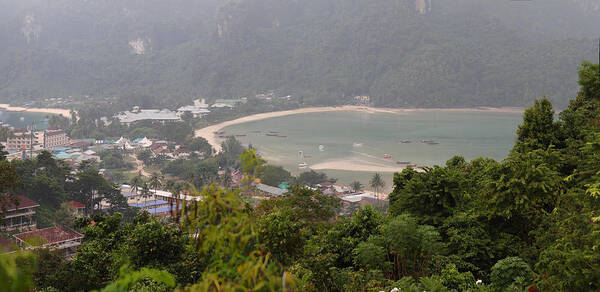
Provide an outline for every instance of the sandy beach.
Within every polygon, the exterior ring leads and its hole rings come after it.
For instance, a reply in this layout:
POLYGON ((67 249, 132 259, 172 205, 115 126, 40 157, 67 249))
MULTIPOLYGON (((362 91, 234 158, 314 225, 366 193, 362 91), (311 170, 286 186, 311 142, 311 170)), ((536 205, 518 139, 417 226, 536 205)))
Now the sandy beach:
POLYGON ((353 160, 335 160, 327 161, 310 166, 308 168, 315 170, 334 170, 353 171, 376 172, 399 172, 403 170, 403 167, 396 167, 384 165, 374 164, 363 161, 353 160))
POLYGON ((70 110, 66 109, 52 108, 35 108, 15 107, 11 106, 8 104, 0 104, 0 109, 8 111, 21 112, 32 112, 45 113, 61 115, 65 117, 70 119, 71 117, 70 110))
POLYGON ((217 152, 221 151, 220 143, 214 133, 225 127, 243 123, 284 116, 299 114, 341 111, 356 111, 370 113, 382 113, 399 114, 411 112, 432 112, 436 111, 457 112, 506 112, 519 113, 523 112, 523 108, 506 107, 498 108, 485 107, 473 108, 380 108, 360 106, 341 106, 337 107, 313 107, 282 111, 257 114, 244 117, 229 121, 224 122, 203 128, 195 131, 195 137, 204 137, 217 152))

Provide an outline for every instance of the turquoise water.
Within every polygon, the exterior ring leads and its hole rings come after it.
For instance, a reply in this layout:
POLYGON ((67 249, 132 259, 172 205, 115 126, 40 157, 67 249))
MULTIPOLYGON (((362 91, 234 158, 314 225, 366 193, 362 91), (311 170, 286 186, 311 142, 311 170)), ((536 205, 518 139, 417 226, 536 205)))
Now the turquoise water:
MULTIPOLYGON (((310 166, 326 162, 346 162, 351 161, 380 166, 397 167, 396 161, 409 161, 420 166, 431 166, 437 164, 443 164, 454 155, 462 155, 468 160, 479 157, 488 157, 500 160, 505 159, 515 140, 515 131, 522 118, 522 113, 470 112, 427 111, 397 114, 352 112, 309 113, 268 119, 230 126, 223 129, 227 134, 244 135, 236 137, 245 144, 251 143, 270 163, 281 165, 293 173, 299 173, 298 163, 304 161, 310 166), (277 132, 286 138, 266 136, 267 131, 277 132), (440 144, 432 145, 421 143, 421 140, 432 140, 440 144), (299 151, 311 157, 300 159, 299 151), (384 154, 391 154, 393 159, 383 159, 384 154), (403 140, 408 140, 413 143, 398 143, 403 140), (319 151, 319 145, 324 145, 324 151, 319 151)), ((321 170, 338 179, 342 183, 348 183, 357 179, 366 185, 374 171, 321 170)), ((392 173, 384 173, 388 187, 391 186, 392 173)))
POLYGON ((23 112, 16 112, 6 111, 0 110, 0 122, 6 123, 16 128, 26 128, 34 123, 37 129, 44 129, 48 128, 48 119, 52 114, 45 113, 23 112))

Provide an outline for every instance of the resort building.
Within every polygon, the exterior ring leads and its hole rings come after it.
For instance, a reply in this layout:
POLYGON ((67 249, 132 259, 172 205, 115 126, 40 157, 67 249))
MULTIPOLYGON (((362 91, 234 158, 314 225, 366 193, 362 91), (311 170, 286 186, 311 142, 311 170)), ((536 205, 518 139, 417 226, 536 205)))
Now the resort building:
POLYGON ((132 111, 124 112, 114 116, 123 124, 129 125, 135 122, 149 120, 163 123, 168 122, 176 122, 181 121, 180 117, 174 112, 167 109, 161 109, 163 110, 155 109, 151 109, 143 110, 136 106, 132 111))
POLYGON ((24 249, 47 248, 51 250, 59 250, 65 257, 70 257, 76 253, 77 249, 81 244, 83 237, 83 235, 69 228, 61 226, 57 226, 21 233, 12 236, 16 239, 17 244, 20 248, 24 249))
POLYGON ((246 102, 247 104, 247 99, 217 99, 213 105, 210 106, 213 108, 225 108, 223 107, 233 108, 239 103, 245 104, 246 102))
POLYGON ((6 150, 12 150, 31 149, 38 145, 43 145, 43 132, 37 132, 22 130, 18 130, 20 131, 16 131, 7 138, 6 145, 6 150))
POLYGON ((21 230, 31 230, 36 228, 36 224, 32 217, 35 213, 35 208, 40 206, 39 204, 24 196, 19 195, 15 197, 15 201, 8 199, 4 199, 0 202, 0 206, 2 209, 2 221, 0 226, 0 230, 4 231, 21 230))
POLYGON ((53 130, 37 131, 35 132, 22 130, 13 133, 12 135, 7 138, 6 147, 8 150, 35 149, 48 149, 50 148, 68 146, 71 141, 64 130, 53 130))
POLYGON ((65 131, 63 130, 47 130, 43 132, 43 148, 47 148, 62 147, 70 145, 70 140, 65 131))
POLYGON ((283 189, 276 187, 271 186, 264 184, 260 183, 256 185, 257 191, 261 194, 265 196, 274 197, 279 197, 283 195, 289 191, 287 189, 283 189))
POLYGON ((127 200, 129 206, 142 209, 148 211, 152 216, 169 217, 176 213, 178 209, 181 209, 186 202, 200 201, 202 198, 199 196, 193 196, 182 194, 178 195, 174 195, 170 192, 161 190, 149 190, 148 196, 142 196, 140 189, 136 192, 128 185, 121 185, 121 192, 127 200))
POLYGON ((190 105, 181 107, 177 110, 177 115, 181 117, 185 112, 189 112, 196 118, 201 117, 210 113, 209 106, 205 101, 205 99, 200 100, 196 100, 194 101, 194 105, 190 105))
POLYGON ((355 193, 357 194, 352 194, 341 197, 343 213, 347 213, 348 214, 352 213, 352 210, 356 210, 357 208, 361 208, 367 205, 370 205, 376 207, 382 207, 388 205, 388 200, 384 200, 378 198, 372 194, 366 193, 355 193))

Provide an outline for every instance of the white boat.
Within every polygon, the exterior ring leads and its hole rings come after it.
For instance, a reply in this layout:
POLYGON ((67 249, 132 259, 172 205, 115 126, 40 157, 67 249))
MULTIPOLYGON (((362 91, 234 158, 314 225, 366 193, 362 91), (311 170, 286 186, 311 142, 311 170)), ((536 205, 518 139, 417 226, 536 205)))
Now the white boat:
POLYGON ((309 165, 307 163, 303 162, 302 162, 298 164, 298 167, 301 168, 305 168, 309 165))
POLYGON ((356 147, 361 147, 364 145, 361 143, 355 143, 357 142, 353 143, 353 147, 358 148, 356 147))
POLYGON ((325 150, 325 147, 323 145, 319 145, 318 148, 320 152, 321 150, 321 152, 325 150))

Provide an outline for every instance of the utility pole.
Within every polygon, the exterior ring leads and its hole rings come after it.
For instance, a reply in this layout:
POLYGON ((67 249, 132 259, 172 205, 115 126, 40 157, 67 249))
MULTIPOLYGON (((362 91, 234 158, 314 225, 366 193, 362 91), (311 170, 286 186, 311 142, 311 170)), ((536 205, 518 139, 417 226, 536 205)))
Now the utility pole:
POLYGON ((30 146, 29 144, 30 152, 30 159, 33 159, 33 139, 35 127, 35 121, 32 121, 32 123, 30 127, 30 146))

